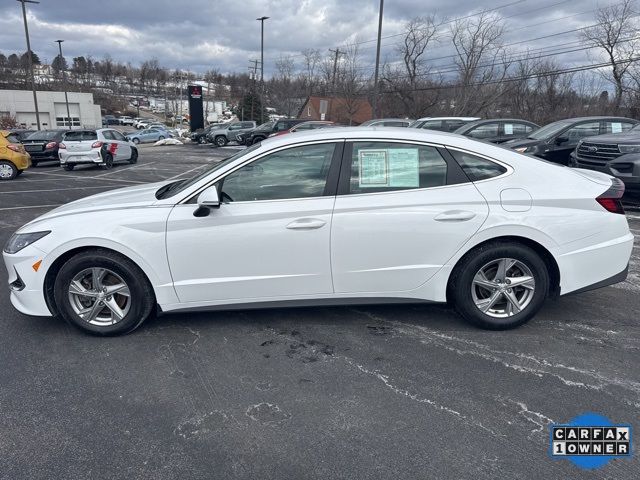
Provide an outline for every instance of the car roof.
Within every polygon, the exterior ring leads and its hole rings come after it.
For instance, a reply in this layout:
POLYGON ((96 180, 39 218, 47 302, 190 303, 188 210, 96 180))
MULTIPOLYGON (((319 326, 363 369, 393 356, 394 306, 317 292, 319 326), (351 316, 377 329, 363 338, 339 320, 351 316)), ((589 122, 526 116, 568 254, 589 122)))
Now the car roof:
POLYGON ((488 123, 500 122, 525 123, 530 125, 537 126, 535 123, 528 120, 515 118, 494 118, 492 119, 485 119, 473 121, 462 126, 457 130, 465 130, 470 129, 476 126, 482 125, 488 123))
POLYGON ((582 117, 575 117, 563 119, 558 120, 553 122, 548 123, 565 122, 576 122, 594 120, 621 120, 638 122, 638 120, 629 117, 607 116, 586 116, 582 117))
POLYGON ((416 121, 437 120, 457 120, 472 121, 479 120, 482 118, 478 117, 470 117, 450 116, 445 116, 441 117, 425 117, 417 119, 416 121))

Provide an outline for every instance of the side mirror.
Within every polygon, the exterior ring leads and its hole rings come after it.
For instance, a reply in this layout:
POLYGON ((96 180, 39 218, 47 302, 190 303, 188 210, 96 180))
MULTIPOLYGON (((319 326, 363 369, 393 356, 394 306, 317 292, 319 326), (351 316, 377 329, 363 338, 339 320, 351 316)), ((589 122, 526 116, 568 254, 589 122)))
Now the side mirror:
POLYGON ((569 141, 569 138, 565 136, 558 136, 560 137, 556 137, 555 141, 556 145, 560 145, 569 141))
POLYGON ((201 193, 198 197, 197 202, 200 207, 216 208, 220 206, 220 197, 216 186, 215 185, 208 188, 201 193))

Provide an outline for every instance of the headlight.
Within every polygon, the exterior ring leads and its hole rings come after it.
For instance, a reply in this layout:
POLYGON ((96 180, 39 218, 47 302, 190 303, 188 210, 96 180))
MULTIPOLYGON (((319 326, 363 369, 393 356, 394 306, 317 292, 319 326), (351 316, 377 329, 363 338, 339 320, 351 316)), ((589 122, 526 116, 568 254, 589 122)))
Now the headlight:
POLYGON ((622 154, 635 153, 640 153, 640 145, 618 145, 619 150, 622 154))
POLYGON ((520 147, 513 149, 518 152, 523 153, 527 151, 529 147, 520 147))
POLYGON ((23 249, 49 234, 52 231, 44 231, 42 232, 29 233, 19 234, 15 234, 10 238, 3 251, 9 254, 13 254, 17 253, 23 249))

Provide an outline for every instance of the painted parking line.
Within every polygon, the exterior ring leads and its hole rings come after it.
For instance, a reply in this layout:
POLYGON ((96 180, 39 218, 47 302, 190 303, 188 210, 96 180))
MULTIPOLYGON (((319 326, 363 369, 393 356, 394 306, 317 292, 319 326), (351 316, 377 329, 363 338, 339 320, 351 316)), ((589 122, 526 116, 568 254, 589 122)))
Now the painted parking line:
POLYGON ((209 165, 201 165, 192 169, 169 178, 165 180, 170 181, 176 179, 184 175, 186 175, 199 169, 201 169, 208 166, 209 165))
MULTIPOLYGON (((138 181, 119 179, 112 179, 102 178, 98 176, 86 176, 70 177, 69 175, 52 173, 44 172, 29 172, 29 176, 30 175, 51 176, 60 177, 70 180, 93 180, 100 179, 106 181, 121 182, 139 184, 148 182, 142 181, 138 181)), ((47 180, 39 180, 42 181, 51 181, 55 179, 49 179, 47 180)), ((29 180, 32 181, 37 181, 35 180, 29 180)))
POLYGON ((135 169, 148 166, 157 163, 156 161, 151 161, 153 162, 147 162, 143 164, 139 164, 134 166, 120 168, 116 170, 113 170, 107 173, 99 175, 95 175, 94 178, 101 178, 118 173, 135 169))

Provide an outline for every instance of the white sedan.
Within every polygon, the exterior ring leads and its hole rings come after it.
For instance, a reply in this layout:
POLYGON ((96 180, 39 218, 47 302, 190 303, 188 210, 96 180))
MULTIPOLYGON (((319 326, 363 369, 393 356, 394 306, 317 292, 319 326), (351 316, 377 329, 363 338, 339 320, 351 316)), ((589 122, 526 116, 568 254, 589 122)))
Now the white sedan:
POLYGON ((26 315, 58 316, 91 333, 105 335, 131 331, 156 312, 265 306, 409 302, 451 302, 464 317, 482 328, 505 329, 523 324, 538 312, 546 298, 575 293, 619 282, 626 277, 633 241, 620 201, 624 188, 620 181, 604 174, 554 165, 500 147, 449 134, 412 129, 358 127, 312 131, 268 139, 217 164, 194 178, 127 188, 96 195, 59 207, 20 228, 4 248, 13 305, 26 315))

